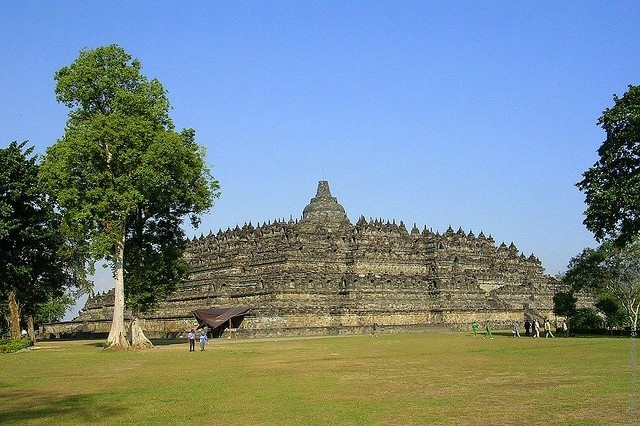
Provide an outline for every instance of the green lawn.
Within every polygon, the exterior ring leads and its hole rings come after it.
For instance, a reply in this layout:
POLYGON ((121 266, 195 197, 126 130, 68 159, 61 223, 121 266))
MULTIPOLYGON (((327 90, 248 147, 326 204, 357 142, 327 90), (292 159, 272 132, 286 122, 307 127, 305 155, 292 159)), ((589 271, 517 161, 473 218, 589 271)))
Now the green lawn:
POLYGON ((233 424, 343 424, 550 425, 629 424, 637 420, 637 342, 622 338, 518 339, 497 335, 493 341, 458 333, 313 338, 258 340, 210 340, 206 352, 188 352, 188 343, 159 346, 147 351, 116 352, 100 350, 101 341, 39 341, 34 349, 0 356, 0 423, 41 424, 233 424))

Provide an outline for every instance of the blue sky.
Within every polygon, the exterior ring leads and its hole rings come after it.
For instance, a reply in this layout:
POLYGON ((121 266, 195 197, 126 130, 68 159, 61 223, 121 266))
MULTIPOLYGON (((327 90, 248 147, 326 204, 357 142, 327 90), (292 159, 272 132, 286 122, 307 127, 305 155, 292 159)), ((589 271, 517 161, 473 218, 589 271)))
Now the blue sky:
POLYGON ((103 2, 58 1, 54 2, 0 2, 0 146, 28 139, 41 154, 63 134, 68 110, 55 100, 53 74, 74 61, 81 49, 116 43, 142 62, 144 75, 162 81, 172 105, 171 115, 177 128, 193 127, 222 188, 222 196, 194 234, 281 218, 299 218, 321 179, 329 180, 332 191, 354 223, 360 215, 445 231, 450 226, 493 235, 497 242, 515 243, 526 255, 537 254, 550 275, 564 271, 570 258, 595 242, 583 225, 584 198, 574 185, 597 159, 596 151, 605 137, 596 122, 603 109, 612 105, 614 93, 622 95, 630 84, 640 84, 640 4, 636 1, 501 2, 363 1, 103 2))

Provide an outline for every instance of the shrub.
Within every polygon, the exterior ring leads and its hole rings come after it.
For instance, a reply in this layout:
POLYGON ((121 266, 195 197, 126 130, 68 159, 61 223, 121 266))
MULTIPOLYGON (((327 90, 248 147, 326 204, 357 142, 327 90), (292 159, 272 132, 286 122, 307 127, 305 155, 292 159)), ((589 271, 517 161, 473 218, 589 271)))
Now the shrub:
POLYGON ((0 340, 0 353, 8 353, 15 352, 19 350, 27 348, 33 345, 33 342, 29 339, 24 338, 16 340, 10 339, 4 339, 0 340))
POLYGON ((576 311, 575 315, 571 317, 571 321, 572 329, 589 330, 603 329, 603 320, 601 316, 599 316, 596 310, 592 308, 581 308, 576 311))

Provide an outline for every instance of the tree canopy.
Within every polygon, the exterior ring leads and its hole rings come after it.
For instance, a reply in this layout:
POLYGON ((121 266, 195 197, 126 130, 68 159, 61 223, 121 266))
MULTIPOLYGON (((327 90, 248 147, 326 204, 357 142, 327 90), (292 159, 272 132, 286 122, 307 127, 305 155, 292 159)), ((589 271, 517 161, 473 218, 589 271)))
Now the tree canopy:
POLYGON ((597 240, 601 242, 606 239, 611 239, 621 244, 631 242, 640 232, 640 86, 630 85, 628 91, 621 97, 614 95, 614 107, 605 109, 597 123, 606 131, 606 139, 598 150, 599 160, 583 174, 583 178, 576 186, 585 193, 587 207, 584 224, 594 235, 597 240))
MULTIPOLYGON (((608 300, 617 304, 623 309, 627 317, 628 323, 634 332, 636 330, 640 312, 640 240, 636 240, 622 247, 611 242, 606 242, 597 249, 587 248, 579 255, 572 259, 564 279, 567 284, 571 285, 574 290, 588 289, 601 300, 608 300)), ((607 314, 615 314, 616 310, 607 303, 600 303, 607 314)))
POLYGON ((567 292, 557 292, 553 297, 553 311, 556 315, 563 316, 569 318, 573 316, 576 312, 577 308, 577 298, 571 290, 567 292))
POLYGON ((8 305, 10 320, 10 330, 12 338, 20 338, 20 318, 24 315, 32 317, 37 313, 39 304, 47 303, 53 299, 62 296, 66 287, 71 284, 71 275, 63 254, 65 242, 59 228, 60 222, 53 205, 38 183, 38 166, 32 148, 26 148, 27 142, 12 142, 6 149, 0 149, 0 254, 0 289, 8 305))
POLYGON ((207 211, 219 193, 219 186, 206 165, 204 149, 195 142, 195 130, 189 129, 176 132, 168 113, 169 103, 164 89, 157 79, 148 80, 141 72, 141 64, 116 44, 80 52, 79 56, 70 66, 62 68, 55 75, 57 100, 71 108, 64 136, 48 149, 43 166, 44 179, 57 200, 63 213, 65 229, 73 235, 84 236, 80 245, 91 260, 105 259, 112 263, 115 280, 115 303, 113 323, 109 337, 110 345, 128 347, 124 326, 125 293, 128 305, 134 315, 151 307, 166 294, 185 273, 180 259, 184 236, 180 226, 187 215, 195 227, 199 224, 199 215, 207 211))

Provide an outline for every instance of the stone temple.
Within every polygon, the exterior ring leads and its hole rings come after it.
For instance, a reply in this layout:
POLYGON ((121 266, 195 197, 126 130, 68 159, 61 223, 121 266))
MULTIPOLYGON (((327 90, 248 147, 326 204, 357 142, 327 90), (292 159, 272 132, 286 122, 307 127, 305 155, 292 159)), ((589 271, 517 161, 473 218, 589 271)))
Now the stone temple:
MULTIPOLYGON (((533 255, 526 257, 513 244, 497 246, 490 236, 450 228, 441 234, 414 226, 409 231, 402 222, 360 219, 353 225, 325 181, 320 181, 315 196, 304 209, 300 220, 279 220, 255 226, 251 224, 193 239, 184 254, 191 268, 190 275, 158 309, 144 317, 143 327, 148 337, 179 337, 197 324, 193 314, 198 309, 245 307, 251 308, 244 316, 234 318, 216 331, 215 336, 258 337, 262 336, 364 333, 375 323, 382 332, 434 329, 468 329, 471 322, 489 320, 497 327, 527 318, 552 316, 553 294, 561 285, 556 279, 545 274, 540 261, 533 255)), ((70 322, 46 325, 44 334, 67 335, 108 334, 114 297, 112 291, 90 298, 77 318, 70 322)))

